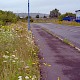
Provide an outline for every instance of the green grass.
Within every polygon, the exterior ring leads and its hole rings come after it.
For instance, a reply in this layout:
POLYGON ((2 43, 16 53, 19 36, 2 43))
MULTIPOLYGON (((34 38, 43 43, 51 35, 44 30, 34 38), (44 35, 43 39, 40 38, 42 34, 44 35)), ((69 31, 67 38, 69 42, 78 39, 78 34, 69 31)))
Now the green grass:
POLYGON ((64 44, 65 43, 73 47, 75 46, 67 39, 65 37, 63 40, 64 44))
POLYGON ((18 24, 13 24, 9 26, 4 26, 0 27, 0 80, 39 80, 40 76, 38 65, 39 64, 38 57, 37 55, 38 49, 35 45, 33 40, 32 33, 29 31, 28 33, 26 26, 27 24, 20 22, 16 23, 18 24))
POLYGON ((79 26, 80 28, 80 23, 78 23, 74 21, 65 21, 53 20, 53 23, 62 24, 62 25, 75 26, 79 26))
POLYGON ((78 23, 74 21, 60 21, 57 19, 48 19, 44 18, 46 19, 34 19, 34 23, 52 23, 65 25, 72 26, 79 26, 80 28, 80 23, 78 23))

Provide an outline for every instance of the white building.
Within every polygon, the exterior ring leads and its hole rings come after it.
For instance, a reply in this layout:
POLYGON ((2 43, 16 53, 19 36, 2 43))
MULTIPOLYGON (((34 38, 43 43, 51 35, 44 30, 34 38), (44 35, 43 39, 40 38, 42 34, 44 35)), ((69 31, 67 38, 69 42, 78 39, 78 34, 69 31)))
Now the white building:
POLYGON ((80 22, 80 10, 76 10, 75 13, 76 11, 76 20, 79 20, 80 22))

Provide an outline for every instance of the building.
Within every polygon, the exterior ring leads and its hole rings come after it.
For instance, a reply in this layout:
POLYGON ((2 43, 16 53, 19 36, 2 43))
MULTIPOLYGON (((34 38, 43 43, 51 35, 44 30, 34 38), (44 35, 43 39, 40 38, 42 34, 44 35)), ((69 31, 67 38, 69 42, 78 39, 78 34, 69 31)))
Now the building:
POLYGON ((74 11, 76 12, 76 22, 80 22, 80 10, 79 10, 74 11))

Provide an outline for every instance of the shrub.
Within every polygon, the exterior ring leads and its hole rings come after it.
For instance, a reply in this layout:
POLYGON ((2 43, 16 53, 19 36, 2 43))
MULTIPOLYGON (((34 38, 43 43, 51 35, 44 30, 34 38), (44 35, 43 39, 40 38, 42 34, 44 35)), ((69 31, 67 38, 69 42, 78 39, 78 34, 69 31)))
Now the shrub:
POLYGON ((39 15, 36 15, 36 18, 39 18, 39 15))
POLYGON ((33 22, 33 19, 30 19, 30 22, 33 22))
POLYGON ((0 21, 0 26, 4 25, 5 23, 2 21, 0 21))
POLYGON ((59 20, 62 21, 63 19, 64 18, 68 16, 71 17, 75 18, 76 16, 76 14, 70 13, 66 13, 64 14, 63 14, 59 16, 59 20))
POLYGON ((4 11, 0 10, 0 25, 4 25, 9 22, 14 23, 16 23, 18 19, 18 17, 12 12, 8 11, 4 11))

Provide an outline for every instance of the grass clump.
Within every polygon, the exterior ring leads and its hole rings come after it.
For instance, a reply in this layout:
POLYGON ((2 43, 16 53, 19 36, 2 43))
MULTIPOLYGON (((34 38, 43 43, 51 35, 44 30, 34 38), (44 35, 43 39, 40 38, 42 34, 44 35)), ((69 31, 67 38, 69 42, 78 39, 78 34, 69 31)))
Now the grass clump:
POLYGON ((73 47, 75 46, 69 41, 69 40, 65 38, 64 40, 63 38, 63 42, 73 47))
POLYGON ((36 47, 32 38, 32 33, 27 31, 26 24, 21 22, 16 23, 18 24, 13 24, 9 26, 4 26, 0 27, 0 80, 39 80, 39 76, 40 77, 39 75, 38 62, 38 55, 37 57, 38 48, 36 47))

